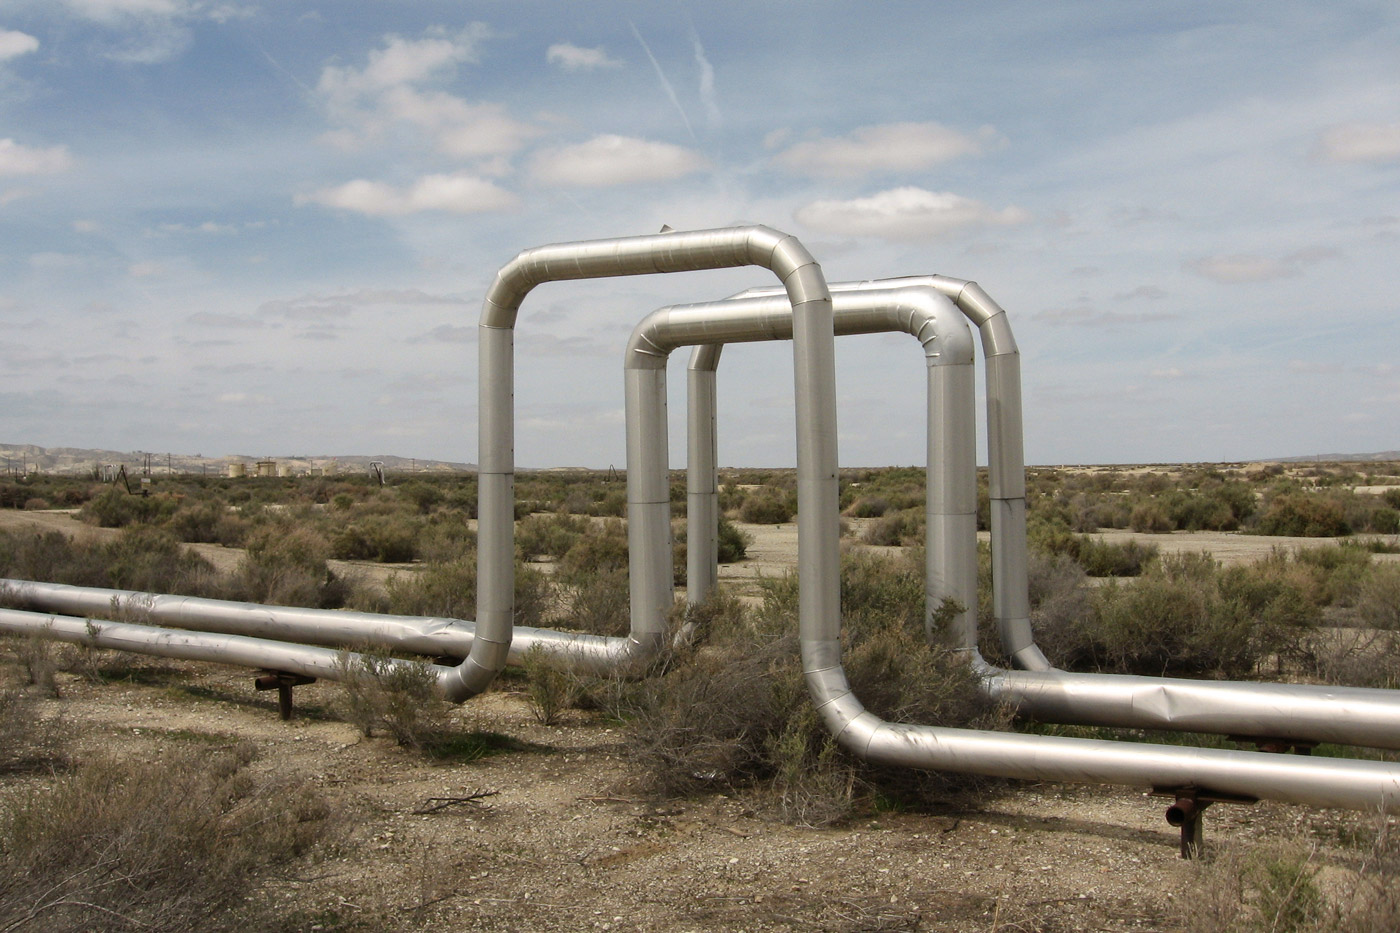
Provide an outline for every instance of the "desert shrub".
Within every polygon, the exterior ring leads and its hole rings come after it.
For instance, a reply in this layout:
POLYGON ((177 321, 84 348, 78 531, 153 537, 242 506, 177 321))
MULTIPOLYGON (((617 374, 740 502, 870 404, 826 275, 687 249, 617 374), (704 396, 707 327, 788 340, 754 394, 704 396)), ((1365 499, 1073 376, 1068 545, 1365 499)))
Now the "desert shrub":
POLYGON ((311 528, 290 522, 263 525, 250 534, 244 558, 238 570, 234 588, 248 601, 280 605, 338 608, 349 598, 349 587, 329 570, 326 563, 330 553, 329 543, 320 533, 311 528))
POLYGON ((125 527, 135 523, 158 524, 164 522, 177 510, 177 504, 174 499, 164 496, 132 495, 112 487, 85 503, 79 514, 84 520, 102 527, 125 527))
POLYGON ((368 738, 382 729, 401 746, 422 750, 443 733, 448 719, 447 703, 436 690, 437 676, 432 665, 426 662, 393 659, 379 651, 366 651, 356 654, 342 653, 338 661, 343 689, 334 706, 342 718, 356 726, 368 738))
POLYGON ((166 755, 158 762, 134 763, 98 760, 42 786, 21 789, 0 799, 0 929, 62 931, 165 931, 269 929, 276 922, 267 899, 253 897, 257 884, 281 863, 306 851, 324 831, 329 813, 324 804, 305 787, 258 782, 243 769, 249 757, 245 749, 166 755))
POLYGON ((116 538, 98 545, 98 555, 106 580, 105 586, 140 591, 178 593, 188 595, 218 595, 219 585, 212 565, 199 555, 185 548, 169 532, 142 526, 125 528, 116 538))
POLYGON ((533 561, 543 558, 561 559, 580 538, 589 532, 592 524, 586 515, 561 513, 549 515, 531 515, 518 522, 515 529, 515 544, 517 556, 520 560, 533 561))
POLYGON ((1133 531, 1141 533, 1168 533, 1175 529, 1174 523, 1164 507, 1157 502, 1144 502, 1133 508, 1129 520, 1129 526, 1133 531))
POLYGON ((1093 612, 1093 598, 1083 567, 1065 554, 1050 555, 1033 550, 1028 557, 1028 588, 1031 611, 1030 619, 1039 645, 1053 663, 1064 666, 1074 654, 1074 631, 1093 612))
POLYGON ((1096 537, 1084 536, 1074 557, 1090 577, 1128 577, 1141 575, 1144 569, 1158 558, 1159 551, 1155 544, 1144 544, 1131 540, 1120 543, 1112 543, 1096 537))
POLYGON ((1029 541, 1032 550, 1038 550, 1049 555, 1064 554, 1079 563, 1088 575, 1098 577, 1120 577, 1137 576, 1156 561, 1159 551, 1156 545, 1129 540, 1119 543, 1096 536, 1073 534, 1056 525, 1037 522, 1028 526, 1029 541))
POLYGON ((1134 582, 1120 584, 1114 581, 1094 591, 1092 613, 1062 628, 1059 647, 1065 666, 1142 674, 1202 674, 1240 676, 1256 670, 1263 661, 1297 649, 1310 634, 1311 626, 1284 611, 1292 606, 1261 597, 1255 606, 1235 593, 1222 593, 1221 576, 1214 561, 1204 553, 1165 557, 1134 582))
POLYGON ((64 733, 61 722, 55 717, 47 717, 40 714, 34 696, 16 686, 0 685, 0 774, 57 766, 63 762, 64 733))
POLYGON ((439 486, 419 481, 413 481, 397 487, 400 496, 412 503, 420 513, 426 514, 445 499, 445 494, 439 486))
POLYGON ((442 562, 451 561, 475 552, 476 534, 469 526, 467 514, 456 508, 445 508, 434 513, 418 531, 417 547, 418 558, 426 562, 442 562))
MULTIPOLYGON (((392 614, 464 619, 474 619, 476 614, 477 568, 475 553, 469 553, 453 560, 426 564, 416 572, 395 574, 385 583, 386 599, 381 611, 392 614)), ((514 614, 515 625, 539 626, 552 598, 548 579, 537 570, 517 564, 515 569, 514 614)))
POLYGON ((735 563, 745 560, 747 556, 747 547, 753 543, 753 538, 746 532, 740 529, 725 518, 721 517, 718 524, 718 562, 722 564, 735 563))
POLYGON ((1358 621, 1366 627, 1393 632, 1400 632, 1400 564, 1385 564, 1376 567, 1360 584, 1356 608, 1358 621))
POLYGON ((1383 501, 1392 509, 1400 510, 1400 487, 1385 490, 1382 494, 1383 501))
POLYGON ((550 726, 557 723, 563 711, 577 705, 584 688, 584 680, 550 662, 542 648, 537 645, 524 654, 523 667, 527 678, 526 699, 533 716, 541 725, 550 726))
POLYGON ((615 570, 625 570, 628 565, 628 543, 626 525, 618 520, 594 524, 586 534, 580 536, 560 560, 557 572, 561 579, 571 583, 594 574, 615 570))
POLYGON ((861 539, 866 544, 881 546, 891 546, 912 545, 922 543, 924 518, 921 510, 911 509, 885 515, 866 527, 861 539))
POLYGON ((1372 561, 1369 549, 1347 542, 1336 545, 1296 549, 1291 559, 1310 574, 1314 588, 1312 596, 1320 605, 1349 605, 1354 602, 1361 582, 1370 570, 1372 561))
POLYGON ((559 598, 564 607, 558 623, 561 628, 608 636, 626 635, 630 627, 629 576, 626 569, 614 567, 591 574, 574 574, 559 584, 559 598))
POLYGON ((1296 492, 1274 497, 1259 520, 1254 532, 1262 535, 1308 537, 1331 537, 1349 535, 1352 530, 1346 521, 1342 508, 1334 499, 1324 495, 1296 492))
POLYGON ((330 556, 341 560, 368 560, 383 563, 407 563, 418 557, 418 539, 422 525, 419 520, 412 520, 400 515, 370 515, 354 521, 343 527, 330 538, 330 556))
POLYGON ((467 619, 475 618, 477 567, 475 555, 471 554, 456 560, 426 564, 422 569, 411 573, 396 573, 385 582, 387 601, 383 611, 392 614, 467 619))
POLYGON ((205 501, 181 506, 169 520, 167 527, 181 541, 192 542, 216 543, 228 546, 241 546, 247 533, 247 522, 219 501, 205 501))
POLYGON ((101 552, 97 547, 75 542, 59 532, 0 532, 0 575, 10 578, 26 579, 82 585, 105 585, 106 579, 101 552))
POLYGON ((886 514, 890 509, 890 502, 882 496, 876 495, 864 495, 857 499, 847 508, 842 511, 845 516, 853 518, 877 518, 886 514))
MULTIPOLYGON (((872 766, 837 748, 811 705, 801 673, 796 640, 797 607, 795 576, 764 582, 764 605, 756 615, 731 616, 711 628, 705 649, 690 655, 664 675, 643 685, 631 723, 632 746, 652 788, 668 794, 720 788, 750 790, 786 820, 814 825, 838 820, 863 803, 878 799, 925 807, 950 795, 975 794, 992 786, 986 779, 872 766)), ((963 654, 924 640, 922 577, 916 564, 867 556, 843 560, 843 609, 848 622, 842 637, 846 669, 855 692, 872 712, 890 720, 990 728, 1005 723, 1004 715, 985 698, 963 654)))
POLYGON ((741 521, 752 524, 779 524, 791 521, 796 512, 795 494, 779 490, 766 488, 746 497, 739 509, 739 517, 741 521))

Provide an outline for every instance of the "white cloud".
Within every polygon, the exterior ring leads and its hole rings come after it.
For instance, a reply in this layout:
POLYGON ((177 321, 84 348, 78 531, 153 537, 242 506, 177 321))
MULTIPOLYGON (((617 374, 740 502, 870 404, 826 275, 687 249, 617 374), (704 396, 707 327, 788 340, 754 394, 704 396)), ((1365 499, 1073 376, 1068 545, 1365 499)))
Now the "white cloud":
POLYGON ((85 219, 79 219, 72 222, 72 227, 75 232, 86 234, 90 234, 99 232, 100 226, 96 221, 85 219))
POLYGON ((38 148, 23 146, 10 138, 0 139, 0 177, 23 175, 52 174, 67 170, 72 165, 72 159, 66 147, 61 145, 47 148, 38 148))
POLYGON ((706 168, 709 163, 698 153, 689 149, 666 143, 613 135, 601 135, 584 143, 542 151, 535 156, 530 169, 536 180, 548 185, 599 187, 630 183, 660 181, 678 178, 706 168))
POLYGON ((352 147, 380 137, 395 124, 411 124, 428 134, 438 150, 458 157, 482 157, 513 153, 540 130, 511 116, 501 104, 474 103, 427 85, 448 80, 458 64, 478 61, 477 46, 489 33, 480 23, 451 34, 439 29, 430 30, 424 38, 412 40, 392 35, 386 37, 384 47, 370 53, 365 68, 326 66, 316 88, 325 101, 330 115, 341 125, 326 136, 334 144, 352 147))
POLYGON ((1331 127, 1320 134, 1315 152, 1321 158, 1327 161, 1344 163, 1400 161, 1400 123, 1383 124, 1377 123, 1352 123, 1331 127))
POLYGON ((187 14, 190 9, 189 4, 181 0, 65 0, 64 5, 74 13, 85 18, 100 22, 109 23, 128 17, 173 17, 187 14))
POLYGON ((1168 292, 1158 286, 1142 285, 1125 292, 1120 293, 1113 296, 1115 301, 1127 301, 1136 299, 1153 300, 1160 300, 1168 296, 1168 292))
POLYGON ((34 37, 22 32, 0 29, 0 62, 36 51, 39 47, 39 41, 34 37))
POLYGON ((426 175, 406 188, 399 188, 380 182, 359 179, 305 196, 298 196, 297 203, 313 203, 375 216, 403 215, 427 211, 443 211, 460 214, 507 210, 514 207, 518 201, 515 195, 484 179, 462 173, 447 175, 426 175))
POLYGON ((474 325, 465 325, 457 326, 444 324, 436 327, 423 334, 408 339, 408 343, 465 343, 474 342, 478 335, 478 328, 474 325))
POLYGON ((451 35, 440 29, 431 30, 424 39, 410 40, 392 34, 385 37, 385 47, 370 52, 364 69, 328 66, 322 72, 318 89, 334 101, 352 105, 361 98, 399 86, 420 83, 460 63, 477 60, 476 45, 485 34, 484 26, 475 24, 451 35))
POLYGON ((621 60, 610 57, 602 47, 584 48, 567 43, 558 43, 549 47, 546 54, 546 61, 570 71, 589 70, 604 68, 616 68, 622 65, 621 60))
POLYGON ((813 139, 797 143, 775 157, 775 161, 782 166, 811 175, 830 177, 851 177, 877 171, 909 172, 919 170, 964 156, 980 154, 1002 140, 991 126, 984 126, 972 134, 966 134, 934 122, 917 123, 901 122, 857 128, 846 137, 813 139))
POLYGON ((1079 326, 1096 327, 1158 323, 1177 319, 1178 315, 1166 312, 1128 313, 1113 311, 1103 311, 1087 305, 1074 307, 1049 309, 1033 315, 1034 319, 1053 326, 1079 326))
POLYGON ((941 236, 964 227, 1016 225, 1028 221, 1031 215, 1016 206, 997 210, 978 201, 947 192, 932 192, 916 187, 900 187, 867 197, 843 201, 827 200, 817 201, 798 209, 793 216, 800 222, 821 232, 874 236, 890 239, 917 239, 941 236))
POLYGON ((128 270, 133 277, 149 277, 159 275, 164 272, 164 268, 160 263, 152 261, 143 261, 131 265, 128 270))
POLYGON ((1322 247, 1295 252, 1278 258, 1246 254, 1240 254, 1204 257, 1184 262, 1184 268, 1205 278, 1224 284, 1231 284, 1259 282, 1300 276, 1307 267, 1327 259, 1336 258, 1336 252, 1322 247))

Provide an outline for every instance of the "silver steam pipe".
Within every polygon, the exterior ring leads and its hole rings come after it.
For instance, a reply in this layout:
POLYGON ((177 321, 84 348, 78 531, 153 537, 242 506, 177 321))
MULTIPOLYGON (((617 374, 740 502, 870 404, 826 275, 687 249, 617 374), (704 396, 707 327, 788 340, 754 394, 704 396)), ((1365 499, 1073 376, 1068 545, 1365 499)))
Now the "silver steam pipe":
MULTIPOLYGON (((480 325, 478 545, 478 583, 476 633, 461 681, 448 695, 458 701, 481 691, 507 662, 512 635, 514 574, 513 331, 519 307, 532 288, 549 281, 674 272, 754 265, 766 267, 778 276, 798 324, 793 347, 796 365, 799 501, 810 514, 808 545, 799 544, 799 564, 809 568, 806 599, 822 612, 837 613, 836 592, 821 593, 823 570, 837 566, 836 541, 826 544, 819 533, 824 524, 836 528, 837 489, 834 414, 834 353, 830 295, 818 264, 795 238, 761 225, 543 246, 521 252, 498 273, 486 296, 480 325)), ((568 635, 565 647, 578 666, 616 667, 653 651, 664 637, 664 618, 670 608, 671 574, 648 561, 630 573, 630 598, 635 618, 649 620, 623 640, 568 635)), ((641 541, 669 538, 669 502, 664 483, 645 482, 628 470, 628 549, 639 554, 641 541)), ((640 427, 628 421, 628 450, 640 450, 640 427)), ((628 388, 629 405, 648 389, 643 379, 628 388)))
MULTIPOLYGON (((950 622, 960 642, 976 645, 976 521, 975 446, 963 442, 975 436, 974 348, 967 326, 951 302, 935 289, 902 285, 891 289, 850 290, 832 284, 835 332, 839 336, 896 332, 908 333, 922 344, 927 370, 927 407, 929 415, 926 573, 928 604, 935 608, 948 596, 965 608, 950 622)), ((687 600, 698 604, 713 590, 717 576, 716 405, 714 387, 721 343, 697 343, 699 339, 716 340, 722 326, 730 343, 789 339, 792 324, 780 295, 663 308, 651 315, 636 330, 629 346, 695 346, 688 372, 690 425, 688 478, 692 483, 688 501, 687 544, 687 600)), ((628 354, 625 367, 642 366, 655 349, 639 349, 628 354)), ((932 636, 933 615, 926 612, 925 625, 932 636)))
MULTIPOLYGON (((0 609, 0 633, 35 636, 91 647, 170 658, 201 661, 276 671, 335 681, 347 680, 366 670, 363 655, 343 650, 295 644, 269 639, 166 628, 142 624, 4 609, 0 609)), ((455 668, 432 664, 439 685, 450 678, 455 668)), ((393 668, 409 662, 389 658, 385 663, 393 668)))
MULTIPOLYGON (((973 405, 948 392, 935 391, 935 369, 930 369, 928 414, 926 624, 949 597, 970 609, 949 626, 954 644, 969 654, 991 696, 1008 703, 1022 716, 1044 722, 1209 733, 1273 742, 1326 742, 1400 750, 1400 694, 1392 690, 1311 685, 1252 683, 1068 672, 1053 668, 1045 671, 1007 671, 985 663, 978 651, 976 626, 975 523, 950 528, 938 513, 962 514, 970 502, 975 509, 975 424, 943 408, 956 404, 971 412, 973 405), (958 567, 973 576, 958 583, 958 567), (963 506, 947 509, 946 502, 960 502, 963 506)), ((705 393, 691 399, 690 447, 703 450, 716 448, 715 374, 721 345, 697 346, 690 363, 691 383, 703 367, 705 393)), ((855 294, 885 295, 884 285, 916 292, 933 287, 933 281, 954 282, 940 277, 909 277, 830 285, 838 310, 855 294)), ((741 305, 770 298, 741 297, 772 292, 755 288, 728 300, 741 305)), ((688 536, 706 535, 691 519, 688 536)), ((1004 313, 998 329, 1010 336, 1004 313)), ((704 559, 718 561, 713 548, 704 559)), ((1002 450, 1020 446, 1003 442, 1002 450)), ((1024 558, 1011 566, 1026 566, 1024 558)))
MULTIPOLYGON (((800 642, 805 679, 817 709, 838 742, 858 756, 872 761, 924 769, 958 771, 1028 779, 1129 784, 1167 790, 1189 790, 1236 799, 1269 798, 1317 806, 1400 809, 1400 765, 1332 759, 1288 758, 1252 753, 1011 734, 884 722, 864 709, 848 685, 840 659, 840 617, 813 611, 805 599, 807 570, 799 566, 800 642)), ((781 313, 774 317, 772 305, 758 305, 753 316, 721 303, 663 308, 644 319, 629 342, 625 365, 628 374, 647 373, 646 391, 636 395, 643 409, 629 411, 629 419, 641 424, 664 423, 664 376, 667 355, 678 345, 778 338, 784 331, 781 313)), ((643 466, 653 474, 648 481, 665 483, 665 432, 653 432, 638 460, 628 460, 629 474, 643 466)), ((862 292, 850 293, 833 287, 833 303, 862 300, 862 292)), ((878 311, 869 320, 871 330, 893 329, 878 311)), ((825 530, 830 551, 837 551, 838 527, 825 530)), ((839 586, 839 565, 821 582, 839 586)), ((668 562, 669 553, 655 547, 651 560, 668 562)), ((966 438, 965 428, 949 430, 952 437, 966 438)), ((888 300, 913 304, 895 292, 888 300)))
MULTIPOLYGON (((881 289, 900 286, 928 286, 944 294, 978 327, 985 359, 993 579, 993 611, 1003 649, 1017 668, 1036 671, 1054 669, 1034 640, 1029 618, 1025 474, 1019 353, 1005 311, 974 282, 937 275, 924 275, 840 284, 842 290, 881 289)), ((771 289, 752 289, 735 295, 736 299, 777 294, 771 289)))

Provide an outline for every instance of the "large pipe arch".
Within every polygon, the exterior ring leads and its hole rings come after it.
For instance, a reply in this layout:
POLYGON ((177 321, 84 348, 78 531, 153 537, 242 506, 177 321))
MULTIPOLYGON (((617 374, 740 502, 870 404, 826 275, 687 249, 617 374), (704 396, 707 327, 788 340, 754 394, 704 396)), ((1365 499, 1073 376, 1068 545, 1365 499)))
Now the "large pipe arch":
MULTIPOLYGON (((965 609, 948 628, 954 644, 967 653, 992 697, 1009 703, 1023 716, 1045 722, 1219 734, 1262 742, 1333 743, 1400 750, 1400 692, 1371 688, 1198 680, 1113 674, 1074 673, 1051 667, 1041 670, 1004 670, 984 662, 978 649, 976 623, 975 518, 950 526, 946 503, 961 503, 954 515, 976 509, 975 423, 948 409, 950 405, 972 411, 971 398, 939 390, 934 377, 940 370, 929 367, 928 397, 925 619, 930 621, 946 599, 956 599, 965 609), (972 578, 959 578, 958 567, 972 578)), ((697 509, 688 522, 688 573, 701 584, 688 590, 690 600, 704 599, 716 569, 717 494, 713 452, 717 445, 716 373, 723 343, 696 344, 688 368, 688 447, 702 456, 689 465, 688 480, 699 488, 688 496, 688 505, 697 509), (708 572, 696 565, 707 561, 708 572)), ((879 296, 906 291, 948 295, 957 281, 939 275, 831 284, 835 307, 851 307, 855 295, 879 296)), ((1019 399, 1002 398, 996 431, 1020 433, 1019 399)), ((729 301, 744 307, 756 301, 783 301, 769 289, 752 289, 713 304, 718 314, 729 301)), ((998 312, 992 338, 1004 358, 1015 354, 1004 312, 998 312)), ((1000 471, 1025 472, 1018 453, 1000 457, 1000 471)), ((1020 558, 1002 562, 1025 573, 1026 561, 1022 543, 1020 558)), ((1019 440, 1003 438, 997 448, 1019 452, 1019 440)), ((704 316, 710 305, 685 306, 689 316, 704 316)), ((993 552, 1008 550, 993 530, 993 552)), ((1025 488, 1003 476, 1002 489, 1025 488)), ((781 329, 769 326, 770 339, 784 339, 781 329)))
MULTIPOLYGON (((761 225, 549 245, 523 251, 499 270, 483 302, 479 346, 478 586, 475 631, 469 655, 442 687, 447 697, 459 702, 483 690, 508 661, 513 625, 514 543, 513 443, 514 327, 520 306, 533 287, 551 281, 687 271, 755 265, 775 272, 792 307, 797 408, 798 489, 800 507, 807 512, 805 544, 799 544, 799 565, 808 571, 802 599, 812 612, 836 615, 840 596, 826 571, 838 564, 836 541, 822 530, 837 527, 838 484, 835 439, 834 342, 830 294, 818 264, 795 238, 761 225)), ((629 546, 640 528, 656 521, 658 488, 640 483, 628 470, 629 546)), ((644 612, 670 609, 659 605, 661 589, 654 580, 632 574, 630 598, 644 612)))

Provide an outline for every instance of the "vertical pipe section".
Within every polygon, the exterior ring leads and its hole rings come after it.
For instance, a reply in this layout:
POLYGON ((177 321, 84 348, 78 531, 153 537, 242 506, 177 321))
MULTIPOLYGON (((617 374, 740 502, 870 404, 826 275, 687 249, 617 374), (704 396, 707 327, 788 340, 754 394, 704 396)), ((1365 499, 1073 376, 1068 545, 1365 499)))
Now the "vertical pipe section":
MULTIPOLYGON (((1030 624, 1026 546, 1026 513, 1019 353, 1005 311, 974 282, 938 275, 923 275, 840 284, 839 290, 863 290, 922 285, 934 288, 949 298, 979 329, 986 365, 986 380, 993 571, 993 610, 1003 648, 1016 666, 1027 670, 1046 671, 1054 669, 1035 643, 1030 624)), ((770 288, 741 291, 735 298, 759 297, 774 294, 770 288)))
MULTIPOLYGON (((457 679, 446 691, 452 700, 462 701, 484 689, 507 662, 512 634, 514 577, 513 332, 519 308, 530 291, 543 282, 758 265, 776 273, 804 330, 794 345, 800 392, 809 396, 798 416, 799 508, 807 510, 812 533, 799 544, 799 565, 812 568, 800 584, 812 609, 835 616, 839 594, 835 580, 824 580, 820 568, 834 562, 838 542, 819 539, 818 512, 829 511, 825 524, 835 527, 835 425, 833 343, 830 295, 818 264, 795 238, 761 225, 559 244, 525 250, 499 270, 482 306, 480 353, 478 587, 475 641, 457 679)), ((661 588, 654 577, 647 577, 640 593, 648 601, 659 601, 661 588)), ((639 399, 652 390, 639 381, 632 390, 639 399)), ((637 525, 646 527, 656 519, 637 516, 637 525)), ((638 489, 636 495, 645 500, 654 490, 638 489)))
POLYGON ((718 525, 719 519, 717 453, 717 404, 716 371, 722 347, 717 344, 695 346, 688 369, 687 420, 688 425, 687 492, 687 602, 693 605, 704 601, 716 587, 718 579, 718 525))

